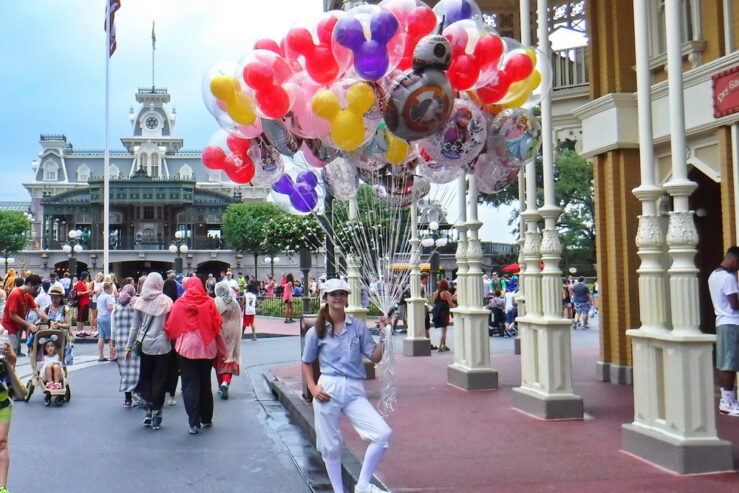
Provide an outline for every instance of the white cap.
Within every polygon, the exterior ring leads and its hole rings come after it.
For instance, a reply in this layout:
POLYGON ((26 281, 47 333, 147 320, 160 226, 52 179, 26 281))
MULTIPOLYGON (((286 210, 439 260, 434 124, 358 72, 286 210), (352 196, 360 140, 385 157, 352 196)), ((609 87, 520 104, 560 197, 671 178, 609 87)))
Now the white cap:
POLYGON ((347 282, 340 279, 332 278, 327 281, 322 285, 321 290, 322 295, 324 295, 334 291, 338 291, 342 290, 348 293, 352 292, 351 288, 347 282))

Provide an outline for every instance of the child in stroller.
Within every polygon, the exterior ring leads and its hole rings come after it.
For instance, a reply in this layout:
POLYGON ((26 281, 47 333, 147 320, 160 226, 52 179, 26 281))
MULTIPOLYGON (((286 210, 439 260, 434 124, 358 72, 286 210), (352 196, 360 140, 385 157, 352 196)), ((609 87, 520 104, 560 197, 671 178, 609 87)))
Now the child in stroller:
POLYGON ((62 363, 59 355, 57 351, 56 341, 58 337, 54 333, 48 338, 40 338, 39 341, 43 348, 43 355, 42 357, 43 365, 39 372, 44 375, 45 386, 50 389, 62 389, 62 363))

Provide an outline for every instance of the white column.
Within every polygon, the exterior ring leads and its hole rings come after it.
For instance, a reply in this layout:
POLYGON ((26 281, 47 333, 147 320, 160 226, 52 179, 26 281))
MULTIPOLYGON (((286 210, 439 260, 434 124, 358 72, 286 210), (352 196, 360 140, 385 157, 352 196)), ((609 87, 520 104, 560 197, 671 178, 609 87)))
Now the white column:
POLYGON ((418 207, 415 203, 410 206, 411 218, 411 255, 410 262, 411 266, 410 283, 410 297, 407 301, 407 319, 409 325, 406 338, 403 343, 403 351, 405 356, 431 356, 430 340, 425 335, 425 298, 421 297, 420 286, 420 272, 419 268, 420 256, 420 241, 418 237, 418 207))
POLYGON ((463 281, 458 284, 463 296, 458 308, 454 311, 455 317, 455 362, 448 367, 447 376, 448 383, 467 390, 496 389, 498 385, 498 373, 490 367, 490 345, 488 331, 488 320, 490 312, 482 307, 482 251, 479 236, 479 229, 482 224, 478 219, 478 193, 474 176, 469 176, 469 197, 466 205, 468 212, 466 224, 466 270, 463 281), (457 320, 462 320, 462 330, 464 334, 461 341, 458 338, 457 320))
POLYGON ((665 6, 672 163, 672 179, 663 186, 673 196, 674 208, 670 215, 666 239, 672 264, 668 271, 669 281, 669 294, 663 295, 664 283, 659 281, 664 268, 659 261, 662 251, 662 230, 656 215, 652 148, 651 137, 651 114, 642 106, 649 106, 649 88, 645 80, 648 75, 647 24, 648 0, 634 0, 637 52, 642 184, 634 193, 642 200, 643 214, 640 219, 637 241, 642 262, 639 270, 641 291, 648 289, 655 290, 652 295, 640 294, 642 329, 626 331, 632 337, 634 369, 634 422, 622 426, 622 442, 624 450, 666 468, 682 473, 702 473, 733 470, 731 444, 717 438, 715 423, 712 353, 715 336, 701 333, 699 327, 697 270, 694 263, 698 238, 688 198, 697 185, 687 179, 686 146, 683 97, 682 58, 680 47, 680 0, 666 0, 665 6), (667 325, 667 305, 671 310, 672 330, 667 325))

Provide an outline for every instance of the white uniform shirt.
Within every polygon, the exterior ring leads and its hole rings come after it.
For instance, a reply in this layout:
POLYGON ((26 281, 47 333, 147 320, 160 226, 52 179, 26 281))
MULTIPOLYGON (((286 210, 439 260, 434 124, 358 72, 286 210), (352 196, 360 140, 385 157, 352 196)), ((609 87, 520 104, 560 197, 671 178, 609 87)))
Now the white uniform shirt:
POLYGON ((732 309, 728 299, 728 295, 739 293, 739 286, 736 273, 732 273, 720 267, 709 276, 708 283, 709 289, 716 317, 716 326, 723 325, 739 325, 739 311, 732 309))
POLYGON ((245 296, 245 308, 244 315, 256 315, 256 306, 257 298, 255 294, 248 291, 245 296))

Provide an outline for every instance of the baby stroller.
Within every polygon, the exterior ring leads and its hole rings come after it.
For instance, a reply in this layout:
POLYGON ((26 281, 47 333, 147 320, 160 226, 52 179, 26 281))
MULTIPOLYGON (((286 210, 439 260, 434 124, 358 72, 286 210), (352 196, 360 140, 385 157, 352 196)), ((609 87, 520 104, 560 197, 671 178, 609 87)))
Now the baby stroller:
POLYGON ((71 390, 67 380, 67 369, 64 363, 64 357, 67 340, 65 332, 58 329, 43 329, 35 332, 29 356, 32 372, 32 378, 26 384, 28 392, 24 401, 29 401, 36 386, 44 392, 44 406, 52 405, 60 406, 71 399, 71 390), (48 341, 53 341, 56 347, 56 355, 59 355, 59 363, 52 363, 60 365, 60 385, 56 386, 51 382, 45 382, 45 368, 47 364, 44 359, 44 346, 48 341))

